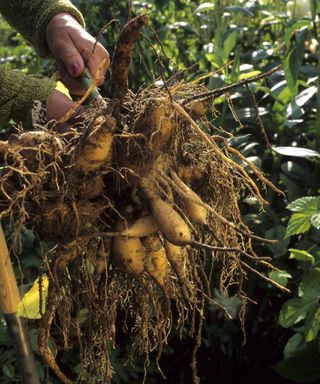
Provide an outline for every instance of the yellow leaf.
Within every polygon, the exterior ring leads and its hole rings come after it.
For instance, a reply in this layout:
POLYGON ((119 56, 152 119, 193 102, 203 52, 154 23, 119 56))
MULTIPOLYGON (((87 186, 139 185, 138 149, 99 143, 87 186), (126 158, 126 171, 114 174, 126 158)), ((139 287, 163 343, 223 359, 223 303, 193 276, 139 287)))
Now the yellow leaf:
POLYGON ((55 89, 67 96, 71 101, 72 99, 70 95, 69 91, 61 81, 57 81, 55 89))
POLYGON ((70 100, 72 100, 68 88, 59 80, 61 79, 60 75, 58 71, 57 71, 49 78, 52 80, 56 82, 55 90, 56 90, 62 93, 67 96, 70 100))
POLYGON ((19 302, 17 314, 21 317, 32 319, 37 319, 41 318, 40 311, 40 291, 41 293, 41 298, 42 304, 41 302, 42 313, 46 312, 45 311, 46 302, 48 291, 49 281, 47 276, 43 275, 41 278, 41 292, 40 289, 39 278, 36 279, 33 284, 29 291, 27 291, 19 302))

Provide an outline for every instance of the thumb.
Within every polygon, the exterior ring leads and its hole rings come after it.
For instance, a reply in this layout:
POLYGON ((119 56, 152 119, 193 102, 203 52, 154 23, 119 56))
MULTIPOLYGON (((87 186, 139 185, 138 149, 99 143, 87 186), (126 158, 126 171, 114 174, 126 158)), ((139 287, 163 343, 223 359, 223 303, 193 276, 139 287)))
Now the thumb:
POLYGON ((70 109, 74 107, 75 103, 72 101, 65 95, 61 92, 57 90, 53 90, 48 97, 46 103, 46 116, 49 121, 52 120, 58 120, 66 114, 70 109))
POLYGON ((74 45, 70 37, 68 40, 59 45, 59 49, 58 52, 54 52, 54 55, 63 62, 68 72, 72 77, 76 77, 80 76, 84 69, 84 62, 79 52, 74 45))

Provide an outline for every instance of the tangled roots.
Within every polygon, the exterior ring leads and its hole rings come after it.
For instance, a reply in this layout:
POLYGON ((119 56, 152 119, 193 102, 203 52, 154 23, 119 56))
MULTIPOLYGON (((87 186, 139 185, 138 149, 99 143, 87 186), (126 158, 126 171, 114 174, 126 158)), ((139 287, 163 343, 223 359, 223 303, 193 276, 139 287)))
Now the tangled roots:
POLYGON ((53 247, 43 261, 49 278, 47 306, 39 327, 39 351, 64 384, 71 382, 59 368, 48 346, 52 325, 56 324, 62 337, 54 336, 66 348, 77 347, 80 351, 83 370, 79 379, 89 383, 110 383, 112 375, 110 352, 117 343, 118 332, 128 332, 131 344, 128 360, 132 360, 136 354, 144 354, 148 363, 150 351, 158 350, 158 361, 173 327, 179 331, 187 327, 196 344, 192 364, 196 383, 196 350, 200 344, 200 334, 206 299, 213 302, 211 286, 216 286, 226 296, 229 288, 246 305, 247 299, 243 287, 249 271, 265 278, 255 266, 273 267, 253 252, 252 241, 269 241, 255 236, 243 222, 239 208, 241 193, 253 196, 263 205, 265 201, 254 181, 237 159, 245 162, 263 186, 268 186, 279 192, 255 166, 229 145, 225 137, 207 135, 208 119, 213 113, 204 85, 179 83, 170 87, 149 86, 135 95, 127 89, 128 60, 135 40, 146 21, 145 17, 130 21, 120 35, 112 67, 112 99, 95 101, 65 133, 57 133, 57 127, 14 135, 0 145, 0 155, 3 165, 0 183, 1 217, 8 216, 19 230, 24 226, 34 229, 41 240, 53 242, 53 247), (132 27, 136 34, 129 35, 132 27))

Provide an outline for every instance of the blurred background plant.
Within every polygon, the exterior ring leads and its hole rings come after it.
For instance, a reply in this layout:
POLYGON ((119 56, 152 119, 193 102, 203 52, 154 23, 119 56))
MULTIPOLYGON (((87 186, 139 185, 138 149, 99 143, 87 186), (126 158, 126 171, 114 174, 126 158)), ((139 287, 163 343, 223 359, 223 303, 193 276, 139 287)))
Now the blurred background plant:
MULTIPOLYGON (((253 276, 248 276, 246 291, 253 302, 247 306, 245 328, 241 329, 238 317, 239 303, 236 297, 226 297, 223 292, 214 291, 215 299, 225 305, 234 316, 229 320, 214 306, 207 307, 201 347, 198 353, 200 379, 205 383, 217 382, 225 384, 240 380, 249 383, 318 383, 320 379, 319 326, 320 322, 319 307, 319 230, 320 148, 319 23, 320 5, 317 0, 273 1, 243 1, 219 0, 211 1, 169 0, 131 1, 75 0, 74 2, 84 14, 88 30, 95 36, 104 28, 100 40, 112 54, 120 24, 132 15, 148 12, 150 23, 136 49, 130 75, 130 87, 136 89, 145 84, 170 78, 180 72, 172 81, 191 81, 199 76, 210 74, 205 81, 208 88, 213 89, 251 77, 282 64, 282 69, 269 78, 232 91, 229 98, 222 97, 214 100, 216 115, 211 127, 213 134, 222 127, 230 136, 229 143, 262 169, 265 174, 286 193, 285 199, 271 191, 266 194, 269 204, 263 212, 258 211, 257 202, 247 198, 242 201, 242 212, 250 228, 259 235, 279 240, 278 246, 257 248, 258 255, 272 256, 280 272, 270 274, 272 278, 288 286, 292 292, 292 297, 282 293, 253 276)), ((53 63, 46 59, 40 59, 19 35, 0 18, 0 62, 31 73, 51 74, 54 70, 53 63)), ((190 361, 194 342, 186 335, 181 341, 177 335, 172 337, 160 363, 166 380, 152 366, 146 382, 153 383, 191 383, 190 361)), ((40 244, 31 232, 25 231, 23 252, 16 261, 16 271, 23 290, 30 287, 37 274, 45 244, 40 244)), ((0 383, 19 382, 19 375, 4 322, 0 318, 0 383)), ((119 346, 115 351, 113 359, 115 367, 114 383, 140 382, 143 375, 143 360, 138 359, 135 366, 125 365, 126 348, 121 336, 119 346)), ((60 358, 68 369, 79 370, 78 363, 70 353, 66 353, 60 358)), ((41 367, 41 377, 46 384, 58 382, 41 367)), ((100 91, 108 96, 108 79, 100 91)), ((31 333, 35 350, 37 337, 31 333)))

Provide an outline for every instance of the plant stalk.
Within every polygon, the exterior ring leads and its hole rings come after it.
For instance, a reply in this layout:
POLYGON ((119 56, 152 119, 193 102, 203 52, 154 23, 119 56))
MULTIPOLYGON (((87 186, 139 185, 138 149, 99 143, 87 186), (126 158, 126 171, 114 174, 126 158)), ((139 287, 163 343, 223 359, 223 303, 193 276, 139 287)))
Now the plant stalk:
POLYGON ((33 353, 27 331, 24 319, 20 318, 15 312, 11 314, 4 314, 9 333, 12 339, 16 349, 18 365, 22 375, 22 384, 40 384, 39 378, 37 370, 33 353))
POLYGON ((4 313, 4 317, 6 321, 9 332, 15 346, 17 354, 18 365, 21 371, 23 380, 22 381, 23 384, 39 384, 40 382, 30 342, 24 320, 17 315, 18 307, 20 299, 20 295, 12 266, 8 249, 1 224, 0 225, 0 311, 4 313))

